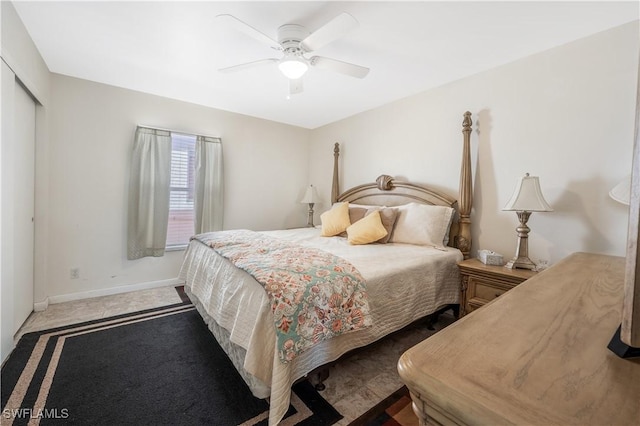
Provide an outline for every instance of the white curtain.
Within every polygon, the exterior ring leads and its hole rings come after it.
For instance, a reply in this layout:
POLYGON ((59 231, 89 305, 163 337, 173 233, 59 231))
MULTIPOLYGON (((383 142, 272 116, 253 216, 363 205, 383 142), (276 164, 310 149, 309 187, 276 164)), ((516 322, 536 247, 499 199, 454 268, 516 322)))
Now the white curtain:
POLYGON ((170 132, 161 130, 138 127, 135 136, 131 165, 129 192, 128 221, 128 237, 127 258, 131 260, 149 256, 163 256, 165 250, 169 210, 172 141, 170 132))
POLYGON ((194 202, 195 216, 195 233, 198 234, 206 232, 222 230, 223 220, 223 173, 222 144, 220 139, 211 137, 197 136, 196 143, 195 188, 195 198, 194 202))

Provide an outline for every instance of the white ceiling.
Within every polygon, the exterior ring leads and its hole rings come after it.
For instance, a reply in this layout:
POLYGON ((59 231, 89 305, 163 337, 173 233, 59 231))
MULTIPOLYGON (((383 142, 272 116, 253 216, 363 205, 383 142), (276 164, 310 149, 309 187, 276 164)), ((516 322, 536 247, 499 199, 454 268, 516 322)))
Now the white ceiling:
POLYGON ((49 68, 53 72, 308 128, 314 128, 393 101, 637 19, 639 12, 638 2, 433 2, 429 1, 395 2, 364 1, 348 2, 253 2, 237 1, 215 2, 100 2, 18 1, 13 4, 49 68), (348 12, 360 22, 359 28, 313 53, 369 67, 371 73, 363 80, 314 68, 304 76, 304 92, 287 99, 288 83, 273 64, 230 74, 217 72, 221 68, 264 58, 279 57, 279 53, 238 31, 224 27, 214 17, 220 14, 231 14, 275 39, 277 27, 287 23, 298 23, 313 31, 343 11, 348 12))

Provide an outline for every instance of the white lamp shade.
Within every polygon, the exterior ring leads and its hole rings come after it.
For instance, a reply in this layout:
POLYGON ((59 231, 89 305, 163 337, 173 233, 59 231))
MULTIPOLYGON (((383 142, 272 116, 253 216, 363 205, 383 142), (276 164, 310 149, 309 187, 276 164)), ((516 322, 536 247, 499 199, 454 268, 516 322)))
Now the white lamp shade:
POLYGON ((629 175, 615 186, 609 193, 609 196, 616 201, 626 205, 630 205, 631 181, 631 176, 629 175))
POLYGON ((319 197, 314 186, 310 184, 307 188, 302 200, 299 202, 304 203, 315 203, 319 202, 319 197))
POLYGON ((302 59, 296 56, 286 56, 279 62, 278 66, 280 70, 287 78, 292 79, 297 79, 303 76, 309 68, 306 62, 302 59))
POLYGON ((539 178, 536 176, 531 176, 527 173, 525 176, 519 179, 513 194, 511 198, 502 210, 507 211, 527 211, 531 212, 536 211, 542 212, 549 211, 553 211, 552 207, 547 202, 543 197, 539 182, 539 178))

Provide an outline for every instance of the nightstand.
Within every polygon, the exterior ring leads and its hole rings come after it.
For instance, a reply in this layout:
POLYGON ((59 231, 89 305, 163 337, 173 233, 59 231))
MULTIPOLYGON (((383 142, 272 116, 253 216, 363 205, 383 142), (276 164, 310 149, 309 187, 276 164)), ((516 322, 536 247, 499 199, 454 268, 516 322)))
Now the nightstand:
POLYGON ((479 259, 468 259, 458 263, 461 276, 461 298, 460 315, 461 317, 483 306, 507 291, 537 274, 536 272, 524 269, 510 269, 503 266, 487 265, 483 264, 479 259))

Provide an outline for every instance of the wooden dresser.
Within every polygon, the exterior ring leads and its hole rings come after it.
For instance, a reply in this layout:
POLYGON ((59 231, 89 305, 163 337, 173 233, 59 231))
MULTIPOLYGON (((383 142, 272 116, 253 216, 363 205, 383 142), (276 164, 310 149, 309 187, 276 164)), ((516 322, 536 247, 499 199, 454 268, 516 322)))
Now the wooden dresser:
POLYGON ((423 425, 434 424, 603 425, 640 425, 640 360, 620 359, 606 348, 620 322, 625 258, 583 253, 576 253, 504 294, 490 304, 458 321, 405 352, 399 360, 398 367, 401 377, 411 391, 415 411, 423 425))

